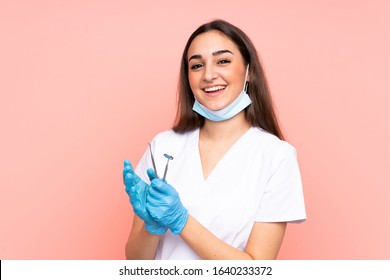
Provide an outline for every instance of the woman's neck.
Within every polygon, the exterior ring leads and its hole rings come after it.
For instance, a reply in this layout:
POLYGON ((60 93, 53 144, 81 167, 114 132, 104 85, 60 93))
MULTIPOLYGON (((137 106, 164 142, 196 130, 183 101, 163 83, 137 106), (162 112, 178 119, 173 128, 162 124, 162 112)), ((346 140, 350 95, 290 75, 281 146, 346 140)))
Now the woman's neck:
POLYGON ((200 130, 200 137, 204 137, 210 140, 219 140, 223 139, 236 138, 242 135, 250 128, 250 124, 245 118, 245 111, 242 111, 231 119, 224 121, 217 122, 208 120, 206 118, 204 125, 200 130))

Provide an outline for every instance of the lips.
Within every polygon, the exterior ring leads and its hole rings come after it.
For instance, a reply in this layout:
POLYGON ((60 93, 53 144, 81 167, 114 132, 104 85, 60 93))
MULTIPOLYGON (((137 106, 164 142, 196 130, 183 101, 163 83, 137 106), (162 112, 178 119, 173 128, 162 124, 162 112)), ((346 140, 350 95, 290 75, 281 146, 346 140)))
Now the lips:
POLYGON ((203 91, 204 91, 208 94, 215 94, 220 92, 220 91, 225 89, 226 87, 227 86, 219 85, 218 86, 208 87, 203 89, 203 91))

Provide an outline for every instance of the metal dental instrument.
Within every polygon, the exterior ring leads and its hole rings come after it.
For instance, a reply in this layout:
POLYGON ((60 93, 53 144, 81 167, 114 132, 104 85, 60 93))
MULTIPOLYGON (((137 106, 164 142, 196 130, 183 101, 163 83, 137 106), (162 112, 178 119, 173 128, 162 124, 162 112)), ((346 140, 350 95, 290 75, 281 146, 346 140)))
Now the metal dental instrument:
POLYGON ((151 157, 152 162, 154 171, 156 178, 160 178, 158 176, 156 167, 154 157, 152 151, 150 142, 149 144, 148 142, 149 146, 151 157))
POLYGON ((173 157, 167 154, 164 154, 165 158, 167 158, 167 161, 164 173, 163 180, 164 182, 165 180, 168 169, 168 164, 170 160, 173 160, 173 157))
MULTIPOLYGON (((153 154, 152 150, 151 145, 152 144, 148 143, 149 145, 150 153, 153 166, 154 171, 156 178, 159 178, 157 172, 157 170, 153 154)), ((163 178, 164 182, 167 174, 168 168, 168 164, 170 160, 173 160, 173 157, 167 154, 164 154, 164 157, 167 158, 167 162, 165 168, 165 169, 163 178)))

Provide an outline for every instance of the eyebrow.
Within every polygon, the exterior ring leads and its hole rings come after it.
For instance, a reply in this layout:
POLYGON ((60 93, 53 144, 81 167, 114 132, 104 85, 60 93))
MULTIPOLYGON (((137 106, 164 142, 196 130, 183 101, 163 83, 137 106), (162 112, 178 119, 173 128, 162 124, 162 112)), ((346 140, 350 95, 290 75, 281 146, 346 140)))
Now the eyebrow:
MULTIPOLYGON (((234 53, 229 50, 218 50, 220 51, 216 51, 212 53, 213 56, 217 56, 225 53, 229 53, 233 54, 234 53)), ((196 55, 191 56, 188 61, 192 60, 193 59, 198 59, 202 58, 202 56, 198 54, 194 54, 196 55)))

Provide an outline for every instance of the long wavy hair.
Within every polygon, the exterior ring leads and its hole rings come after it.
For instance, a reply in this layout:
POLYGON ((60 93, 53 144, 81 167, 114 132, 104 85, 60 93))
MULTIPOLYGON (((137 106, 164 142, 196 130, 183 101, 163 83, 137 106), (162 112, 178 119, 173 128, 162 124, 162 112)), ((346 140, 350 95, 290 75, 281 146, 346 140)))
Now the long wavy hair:
POLYGON ((198 35, 211 31, 219 31, 229 38, 238 48, 246 64, 250 64, 249 71, 249 75, 250 79, 247 92, 253 102, 245 110, 245 117, 251 126, 260 128, 276 136, 280 139, 284 139, 275 113, 269 88, 262 65, 261 64, 256 50, 253 44, 249 38, 243 31, 231 24, 223 20, 215 20, 202 25, 192 33, 187 42, 182 55, 178 87, 177 112, 173 130, 178 133, 184 133, 195 129, 200 128, 204 125, 204 118, 192 110, 195 99, 189 84, 188 71, 188 50, 192 42, 198 35))

